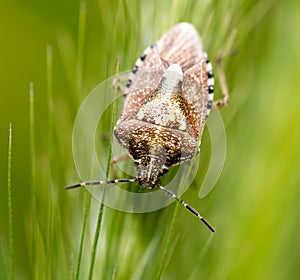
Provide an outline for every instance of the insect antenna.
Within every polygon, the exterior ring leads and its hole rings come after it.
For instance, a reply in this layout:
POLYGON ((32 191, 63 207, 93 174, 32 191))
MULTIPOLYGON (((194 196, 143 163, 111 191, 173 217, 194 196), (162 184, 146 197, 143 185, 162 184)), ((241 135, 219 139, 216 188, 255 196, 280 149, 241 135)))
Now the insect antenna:
POLYGON ((100 181, 101 180, 89 181, 83 182, 72 185, 66 186, 65 188, 66 190, 71 189, 78 188, 84 186, 96 185, 109 184, 129 182, 133 182, 137 181, 137 178, 133 178, 129 179, 124 179, 108 180, 104 181, 106 180, 100 181))
POLYGON ((166 193, 181 204, 188 210, 198 218, 211 232, 215 233, 215 229, 202 217, 198 211, 188 204, 182 200, 181 200, 170 190, 166 188, 159 184, 159 188, 166 192, 166 193))

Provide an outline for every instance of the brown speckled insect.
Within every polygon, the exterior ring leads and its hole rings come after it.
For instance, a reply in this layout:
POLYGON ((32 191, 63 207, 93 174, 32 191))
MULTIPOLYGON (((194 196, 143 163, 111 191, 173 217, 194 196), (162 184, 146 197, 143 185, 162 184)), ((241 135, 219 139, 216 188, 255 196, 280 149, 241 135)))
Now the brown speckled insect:
MULTIPOLYGON (((152 189, 157 186, 184 206, 205 224, 211 231, 216 232, 213 228, 196 210, 179 198, 171 191, 160 184, 160 178, 167 172, 169 167, 189 161, 199 149, 200 142, 206 119, 213 105, 214 81, 212 67, 207 55, 202 49, 201 40, 196 30, 190 23, 179 23, 163 35, 161 39, 145 50, 136 62, 124 88, 118 84, 117 89, 126 96, 122 114, 115 127, 115 136, 119 143, 126 149, 133 160, 137 170, 137 178, 102 181, 93 181, 85 182, 66 187, 68 189, 84 186, 108 183, 133 182, 138 181, 141 187, 152 189)), ((229 95, 224 95, 223 99, 214 105, 220 107, 226 103, 229 95)))

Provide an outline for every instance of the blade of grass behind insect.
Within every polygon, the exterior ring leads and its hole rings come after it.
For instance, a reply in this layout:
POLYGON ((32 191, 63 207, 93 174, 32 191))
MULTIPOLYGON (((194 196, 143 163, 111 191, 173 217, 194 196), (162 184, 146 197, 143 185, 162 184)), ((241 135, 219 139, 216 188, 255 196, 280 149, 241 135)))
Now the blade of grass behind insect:
POLYGON ((77 93, 79 97, 82 93, 83 75, 84 54, 85 43, 86 25, 87 6, 86 2, 82 2, 80 3, 79 14, 78 37, 78 42, 77 63, 77 93))
POLYGON ((79 278, 81 267, 82 258, 83 246, 85 237, 86 229, 89 213, 91 202, 91 196, 89 193, 85 192, 85 211, 84 218, 81 235, 80 242, 79 252, 78 256, 77 265, 75 276, 75 279, 78 280, 79 278))
MULTIPOLYGON (((110 217, 110 221, 112 221, 111 217, 114 215, 113 218, 114 222, 108 222, 106 225, 106 232, 108 233, 106 237, 106 242, 111 245, 105 250, 104 265, 103 265, 106 269, 102 271, 102 278, 107 279, 116 276, 117 271, 116 266, 118 261, 118 257, 120 252, 120 248, 122 240, 122 231, 125 220, 124 218, 121 218, 121 213, 110 211, 106 213, 111 213, 110 217), (120 238, 115 238, 115 235, 110 233, 116 233, 116 232, 120 233, 120 238)), ((125 17, 129 22, 131 19, 130 9, 129 9, 125 1, 121 1, 117 3, 116 12, 116 17, 119 21, 123 21, 125 17)), ((116 101, 114 101, 112 105, 112 115, 110 132, 110 136, 109 157, 108 155, 109 161, 107 162, 106 171, 110 169, 110 160, 112 156, 112 145, 113 139, 112 133, 113 131, 117 113, 116 101)), ((121 59, 118 55, 117 58, 115 72, 116 87, 118 87, 120 68, 121 59)), ((113 42, 117 42, 119 36, 118 29, 114 28, 112 32, 113 42)), ((112 93, 116 96, 118 94, 115 89, 112 93)), ((108 177, 109 173, 107 171, 106 177, 108 177)), ((127 45, 127 42, 124 42, 125 46, 127 45)))
MULTIPOLYGON (((100 233, 102 222, 103 215, 104 209, 103 199, 105 198, 105 186, 103 189, 102 195, 100 199, 100 206, 98 214, 97 222, 95 231, 93 244, 92 249, 91 262, 90 267, 88 280, 92 280, 93 276, 94 267, 96 256, 98 244, 100 233)), ((107 171, 106 173, 106 179, 108 176, 107 171)))
POLYGON ((8 150, 8 160, 7 187, 8 219, 8 233, 9 261, 8 267, 9 275, 9 279, 15 279, 14 262, 14 251, 13 224, 13 220, 12 199, 11 179, 12 165, 12 125, 10 122, 9 129, 8 150))
MULTIPOLYGON (((79 97, 83 91, 82 87, 83 81, 83 74, 84 54, 85 42, 86 26, 87 4, 83 0, 80 4, 78 20, 78 40, 77 45, 78 43, 77 60, 77 96, 79 97)), ((83 246, 85 238, 87 222, 89 214, 90 207, 91 201, 91 197, 85 193, 85 211, 82 229, 80 240, 80 244, 75 275, 75 279, 79 279, 80 271, 81 270, 82 258, 83 246)))
MULTIPOLYGON (((46 254, 48 263, 46 273, 48 279, 52 279, 53 265, 53 251, 54 247, 53 245, 54 231, 53 227, 54 221, 53 197, 54 199, 53 190, 53 184, 52 171, 50 166, 49 170, 49 189, 48 210, 46 246, 46 254)), ((53 134, 53 101, 52 96, 53 98, 53 61, 52 46, 48 45, 46 52, 47 74, 47 84, 48 118, 48 124, 47 122, 49 134, 48 139, 48 144, 49 150, 52 145, 54 135, 53 134)), ((51 152, 49 152, 50 165, 51 167, 53 162, 52 158, 53 156, 51 152)))
POLYGON ((49 176, 48 180, 47 219, 47 230, 45 234, 46 245, 45 246, 45 252, 47 263, 47 268, 43 269, 39 266, 40 273, 48 279, 52 279, 65 274, 69 271, 68 261, 70 256, 66 256, 69 240, 66 236, 61 234, 61 229, 65 227, 62 215, 62 208, 64 204, 61 199, 60 194, 62 191, 62 181, 63 175, 62 175, 64 168, 60 167, 57 163, 63 163, 63 153, 58 152, 59 150, 59 141, 56 118, 57 114, 57 110, 54 106, 53 75, 54 74, 53 67, 53 53, 52 46, 48 45, 47 48, 46 60, 47 80, 47 123, 48 135, 47 142, 47 149, 49 161, 48 176, 49 176), (61 263, 60 269, 57 269, 57 263, 61 263))
MULTIPOLYGON (((93 275, 94 265, 95 262, 98 243, 101 228, 104 209, 104 205, 102 202, 104 201, 105 197, 105 186, 103 189, 102 196, 100 200, 101 202, 99 210, 97 222, 94 239, 92 251, 91 263, 90 268, 89 275, 88 279, 92 279, 93 275)), ((109 175, 111 156, 112 158, 112 133, 114 129, 114 126, 116 118, 116 110, 117 112, 116 103, 116 99, 114 99, 114 101, 112 105, 112 116, 110 130, 110 134, 109 132, 110 137, 108 153, 108 157, 105 176, 107 181, 107 179, 109 175)), ((117 64, 117 76, 119 70, 119 68, 118 70, 119 64, 117 64)), ((105 272, 103 269, 103 273, 105 272)))
MULTIPOLYGON (((106 179, 107 179, 109 175, 111 156, 112 158, 112 148, 113 136, 112 134, 114 130, 114 127, 117 113, 117 109, 116 98, 114 98, 114 100, 112 104, 112 115, 110 131, 109 136, 110 134, 109 148, 109 152, 107 164, 106 169, 106 179)), ((119 67, 120 63, 120 59, 118 56, 116 67, 116 79, 117 83, 118 83, 119 67)), ((109 258, 109 250, 106 250, 106 254, 104 262, 104 267, 108 267, 109 263, 108 264, 109 258)), ((121 223, 116 223, 116 225, 119 227, 117 228, 121 228, 121 223)), ((103 270, 102 278, 103 277, 107 274, 104 273, 107 271, 103 270)), ((116 95, 116 91, 114 89, 114 95, 116 95)), ((119 244, 121 239, 119 239, 118 238, 119 244)), ((103 194, 103 200, 104 198, 104 192, 103 194)), ((122 223, 123 225, 123 220, 122 223)), ((113 271, 113 273, 112 276, 114 273, 113 271)), ((117 85, 118 88, 118 84, 117 85)))
POLYGON ((35 135, 35 128, 34 107, 34 85, 31 81, 29 92, 29 112, 30 134, 30 143, 31 165, 31 235, 31 242, 32 258, 31 263, 32 261, 33 276, 36 280, 38 275, 37 271, 38 267, 37 262, 37 248, 36 244, 37 236, 37 216, 36 207, 37 209, 36 200, 36 166, 35 135))

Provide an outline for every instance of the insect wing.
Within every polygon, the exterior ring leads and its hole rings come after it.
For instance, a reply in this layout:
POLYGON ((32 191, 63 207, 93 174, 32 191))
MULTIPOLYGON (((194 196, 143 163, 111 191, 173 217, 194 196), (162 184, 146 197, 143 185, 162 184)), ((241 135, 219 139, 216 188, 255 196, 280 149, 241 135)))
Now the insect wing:
POLYGON ((194 26, 188 23, 181 23, 176 25, 164 34, 161 39, 157 42, 157 46, 160 57, 162 61, 166 64, 168 64, 164 66, 167 67, 172 64, 177 64, 181 67, 184 72, 191 67, 199 63, 201 59, 202 53, 202 42, 199 36, 197 31, 194 26))
POLYGON ((121 121, 127 120, 133 118, 137 113, 141 105, 145 103, 148 98, 159 85, 164 70, 171 64, 178 64, 184 72, 201 61, 202 55, 202 43, 197 31, 190 23, 180 23, 175 26, 165 33, 159 41, 157 41, 155 45, 147 48, 136 62, 130 75, 127 84, 128 92, 121 118, 121 121))
POLYGON ((195 139, 199 139, 201 135, 204 128, 205 121, 209 113, 213 97, 213 93, 209 93, 208 84, 209 81, 207 73, 207 60, 205 56, 201 59, 201 62, 187 70, 184 74, 183 88, 182 95, 185 101, 186 108, 188 119, 189 126, 190 126, 195 139))
POLYGON ((133 118, 137 113, 142 105, 159 85, 163 72, 163 64, 159 56, 156 46, 152 46, 147 48, 136 62, 131 74, 129 75, 128 84, 127 82, 128 92, 124 105, 122 115, 120 119, 122 121, 128 120, 133 118))

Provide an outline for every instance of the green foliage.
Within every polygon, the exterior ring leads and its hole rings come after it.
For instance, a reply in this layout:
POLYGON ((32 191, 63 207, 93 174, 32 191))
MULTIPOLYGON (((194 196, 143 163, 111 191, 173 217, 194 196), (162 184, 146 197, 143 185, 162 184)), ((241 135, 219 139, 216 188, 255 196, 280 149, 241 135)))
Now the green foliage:
MULTIPOLYGON (((300 196, 299 149, 300 127, 297 123, 300 100, 297 90, 300 82, 299 23, 300 1, 194 1, 190 0, 142 1, 117 0, 111 1, 50 1, 46 3, 36 0, 24 1, 1 3, 0 16, 0 38, 1 83, 0 138, 1 153, 0 164, 0 279, 7 279, 255 279, 297 279, 299 274, 298 262, 300 258, 298 237, 300 216, 298 208, 300 196), (65 191, 63 186, 79 181, 72 155, 72 130, 77 111, 82 101, 96 85, 115 74, 118 57, 120 58, 120 72, 130 69, 141 52, 163 34, 168 28, 181 21, 193 22, 201 35, 204 47, 213 62, 220 52, 225 56, 222 65, 226 74, 231 95, 230 104, 221 111, 226 128, 227 138, 227 155, 224 170, 217 184, 210 194, 203 199, 198 198, 199 189, 207 168, 210 155, 209 135, 206 131, 202 140, 200 166, 192 187, 184 194, 184 199, 197 208, 216 228, 217 232, 214 236, 198 221, 183 208, 172 205, 164 209, 149 213, 133 214, 120 212, 102 205, 83 189, 65 191), (13 124, 13 146, 8 144, 8 123, 13 124)), ((108 109, 99 128, 104 132, 97 145, 98 159, 110 162, 112 126, 116 119, 117 107, 108 109)), ((221 96, 216 75, 216 96, 221 96)), ((112 176, 107 163, 106 176, 112 176)))

